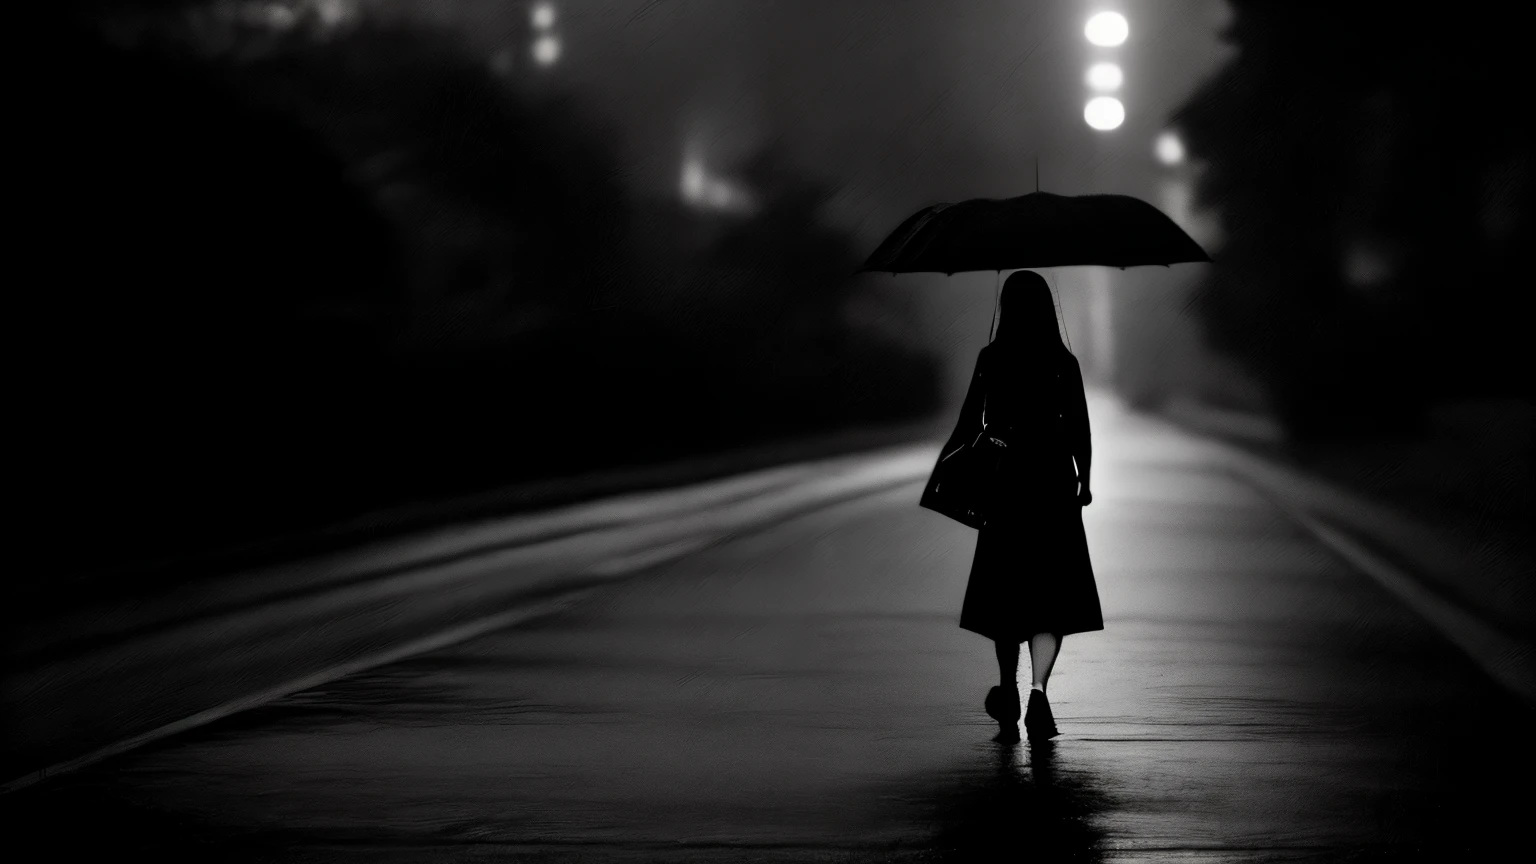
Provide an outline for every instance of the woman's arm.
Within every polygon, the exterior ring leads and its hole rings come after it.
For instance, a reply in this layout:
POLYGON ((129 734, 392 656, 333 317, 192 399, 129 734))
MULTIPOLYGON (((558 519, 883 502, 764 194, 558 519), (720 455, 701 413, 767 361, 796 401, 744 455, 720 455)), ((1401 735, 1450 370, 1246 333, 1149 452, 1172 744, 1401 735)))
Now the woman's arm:
POLYGON ((1070 363, 1070 373, 1064 382, 1068 392, 1063 394, 1065 402, 1064 417, 1070 450, 1077 467, 1079 486, 1079 500, 1085 505, 1091 500, 1090 483, 1092 456, 1091 437, 1084 384, 1079 364, 1073 357, 1070 363))

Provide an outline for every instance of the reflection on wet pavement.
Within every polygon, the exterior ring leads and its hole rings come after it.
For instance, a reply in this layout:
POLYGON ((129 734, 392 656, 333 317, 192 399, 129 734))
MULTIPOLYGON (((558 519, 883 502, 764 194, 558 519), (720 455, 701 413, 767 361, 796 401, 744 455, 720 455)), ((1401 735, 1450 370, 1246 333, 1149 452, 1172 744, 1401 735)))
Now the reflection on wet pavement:
POLYGON ((320 861, 805 861, 975 860, 986 849, 1043 861, 1408 860, 1480 855, 1517 836, 1531 794, 1488 787, 1489 765, 1522 779, 1532 765, 1528 715, 1427 626, 1234 478, 1203 464, 1197 443, 1129 422, 1100 425, 1106 456, 1099 501, 1085 513, 1107 619, 1105 632, 1068 638, 1050 690, 1063 736, 1047 747, 995 745, 980 701, 995 674, 989 645, 954 625, 975 535, 914 506, 915 489, 900 490, 735 539, 596 592, 568 610, 471 642, 334 682, 43 786, 8 802, 13 836, 46 837, 55 851, 155 847, 164 860, 320 861))

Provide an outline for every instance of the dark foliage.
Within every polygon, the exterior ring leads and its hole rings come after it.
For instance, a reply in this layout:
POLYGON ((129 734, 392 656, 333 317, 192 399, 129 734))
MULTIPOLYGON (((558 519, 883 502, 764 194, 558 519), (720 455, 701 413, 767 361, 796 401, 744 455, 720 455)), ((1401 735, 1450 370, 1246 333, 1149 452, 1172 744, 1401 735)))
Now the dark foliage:
POLYGON ((751 166, 764 200, 755 216, 705 215, 630 195, 612 136, 562 97, 519 94, 456 41, 430 28, 365 24, 324 36, 228 31, 215 38, 163 15, 128 43, 80 22, 43 33, 55 59, 48 82, 17 110, 29 133, 21 163, 41 181, 20 201, 29 221, 21 251, 31 283, 16 291, 27 372, 18 407, 32 475, 23 492, 34 520, 29 536, 64 573, 150 561, 301 531, 409 502, 454 497, 517 483, 720 450, 809 432, 918 417, 938 404, 938 373, 931 359, 847 324, 852 241, 818 219, 824 191, 778 159, 751 166))
POLYGON ((1423 408, 1438 400, 1484 396, 1532 397, 1529 342, 1524 336, 1529 279, 1517 257, 1532 241, 1534 141, 1528 125, 1507 120, 1527 100, 1516 28, 1500 28, 1498 7, 1459 10, 1455 15, 1405 14, 1401 5, 1364 2, 1303 9, 1284 4, 1239 1, 1229 35, 1239 55, 1189 102, 1176 119, 1194 156, 1208 162, 1199 196, 1223 215, 1227 237, 1200 304, 1214 343, 1242 361, 1266 383, 1292 429, 1305 437, 1411 428, 1423 408))

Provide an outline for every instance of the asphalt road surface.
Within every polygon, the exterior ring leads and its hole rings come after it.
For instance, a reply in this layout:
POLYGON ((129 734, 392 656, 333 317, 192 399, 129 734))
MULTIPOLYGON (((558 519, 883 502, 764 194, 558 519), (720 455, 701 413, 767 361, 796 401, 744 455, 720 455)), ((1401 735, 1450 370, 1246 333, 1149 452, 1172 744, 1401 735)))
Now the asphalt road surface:
POLYGON ((998 745, 980 703, 996 674, 990 643, 955 626, 976 534, 917 507, 915 485, 782 522, 588 592, 564 610, 442 650, 357 674, 4 796, 9 861, 152 857, 164 861, 923 861, 988 859, 1063 861, 1480 860, 1527 845, 1532 759, 1530 712, 1415 614, 1211 455, 1209 446, 1164 424, 1096 406, 1096 502, 1084 512, 1106 617, 1105 632, 1067 637, 1050 689, 1062 736, 1050 745, 998 745))

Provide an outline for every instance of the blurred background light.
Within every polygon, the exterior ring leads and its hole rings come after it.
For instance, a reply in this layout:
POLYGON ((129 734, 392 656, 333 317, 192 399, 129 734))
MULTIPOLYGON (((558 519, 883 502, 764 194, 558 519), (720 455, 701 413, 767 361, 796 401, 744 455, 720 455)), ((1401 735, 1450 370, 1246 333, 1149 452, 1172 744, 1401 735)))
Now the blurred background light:
POLYGON ((539 38, 534 44, 533 53, 535 61, 544 66, 551 65, 559 59, 561 51, 561 45, 559 39, 553 36, 546 35, 539 38))
POLYGON ((1124 16, 1115 12, 1101 12, 1091 17, 1085 27, 1085 36, 1092 44, 1107 47, 1117 46, 1125 42, 1128 37, 1128 22, 1124 16))
POLYGON ((700 156, 690 155, 683 159, 679 190, 685 203, 698 209, 744 213, 752 212, 756 206, 755 198, 748 189, 725 178, 713 175, 705 166, 700 156))
POLYGON ((1157 157, 1163 164, 1172 165, 1181 163, 1185 157, 1185 151, 1181 141, 1173 132, 1164 132, 1158 138, 1155 145, 1155 150, 1157 157))
POLYGON ((692 158, 684 160, 680 186, 681 193, 684 199, 690 202, 700 201, 704 196, 707 183, 707 179, 702 164, 697 160, 692 158))
POLYGON ((1391 275, 1391 263, 1378 249, 1363 243, 1357 243, 1347 252, 1344 263, 1344 278, 1352 285, 1363 288, 1373 288, 1387 282, 1391 275))
POLYGON ((314 7, 317 15, 323 25, 329 27, 338 25, 349 19, 355 11, 346 0, 318 0, 314 7))
POLYGON ((1112 63, 1098 63, 1089 68, 1087 75, 1087 82, 1093 89, 1101 91, 1112 91, 1118 89, 1123 82, 1123 73, 1119 65, 1112 63))
POLYGON ((530 15, 533 26, 538 29, 545 30, 553 26, 556 15, 554 5, 549 2, 539 2, 532 7, 530 15))
POLYGON ((1089 126, 1097 130, 1105 131, 1117 128, 1122 124, 1125 118, 1125 112, 1124 107, 1120 101, 1112 97, 1096 97, 1087 103, 1084 110, 1084 117, 1089 126))

